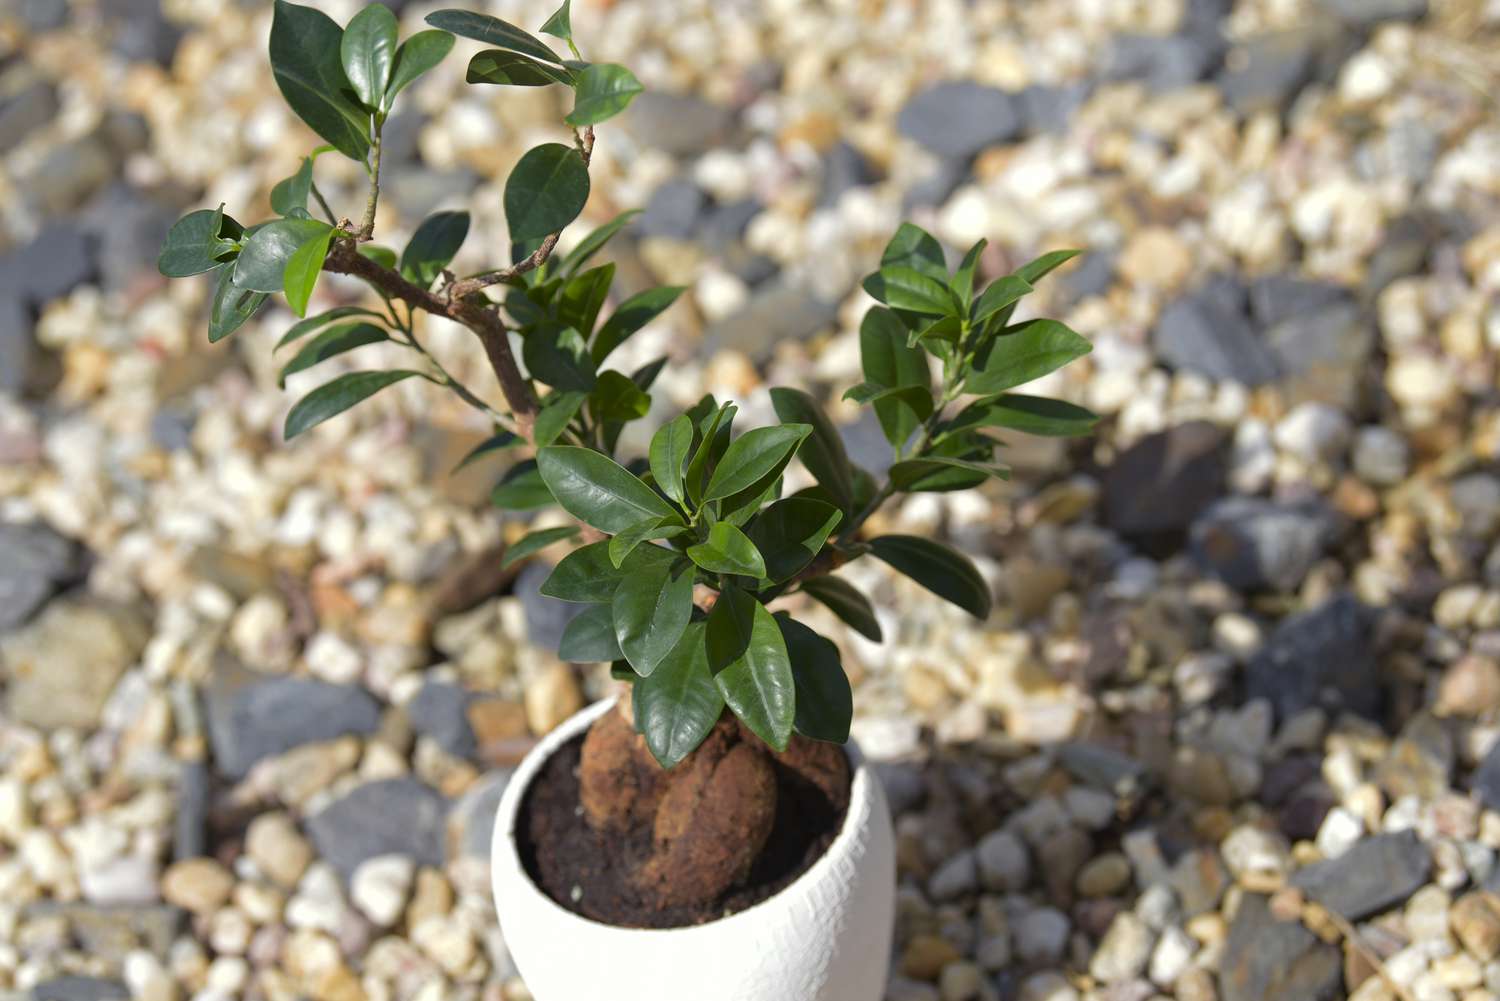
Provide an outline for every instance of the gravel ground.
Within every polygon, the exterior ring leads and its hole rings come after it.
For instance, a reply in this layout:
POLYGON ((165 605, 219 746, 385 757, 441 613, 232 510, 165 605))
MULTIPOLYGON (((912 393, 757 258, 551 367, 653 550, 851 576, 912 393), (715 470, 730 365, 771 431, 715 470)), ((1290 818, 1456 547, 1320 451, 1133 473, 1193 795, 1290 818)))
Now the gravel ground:
MULTIPOLYGON (((646 207, 617 256, 626 292, 660 281, 690 285, 685 301, 629 346, 630 361, 672 354, 656 403, 664 415, 710 389, 769 417, 766 385, 784 381, 838 394, 857 379, 858 280, 904 215, 958 247, 987 236, 990 275, 1057 245, 1091 248, 1029 307, 1059 315, 1094 341, 1094 355, 1044 386, 1107 416, 1096 441, 1014 443, 1014 482, 903 502, 884 524, 947 537, 975 557, 1003 600, 982 626, 872 565, 846 575, 876 600, 890 643, 878 648, 826 621, 857 684, 856 736, 882 770, 899 817, 900 911, 887 1001, 1316 1001, 1476 1001, 1500 997, 1500 301, 1500 5, 1493 0, 824 0, 578 0, 573 18, 585 53, 630 64, 652 91, 599 135, 589 219, 646 207)), ((484 505, 499 467, 448 470, 487 430, 460 404, 410 382, 285 448, 277 430, 291 402, 328 375, 308 371, 278 391, 271 349, 290 317, 274 310, 224 344, 204 344, 205 286, 155 276, 157 241, 184 208, 225 201, 245 219, 314 142, 278 100, 264 59, 264 5, 191 0, 6 0, 0 22, 0 998, 527 1000, 494 922, 485 858, 490 819, 509 769, 539 735, 609 686, 599 667, 558 663, 554 649, 568 609, 537 594, 545 564, 496 575, 495 548, 525 531, 484 505)), ((434 207, 473 207, 477 234, 503 233, 500 188, 518 153, 557 132, 558 94, 465 88, 463 43, 390 124, 380 233, 396 245, 434 207)), ((427 339, 472 386, 496 390, 467 334, 431 323, 427 339)), ((882 464, 879 429, 832 401, 858 462, 882 464)), ((320 181, 335 204, 356 205, 358 177, 330 162, 320 181)), ((491 12, 534 27, 548 3, 495 0, 491 12)), ((325 305, 358 297, 358 287, 327 282, 325 305)), ((472 239, 459 269, 498 256, 472 239)), ((397 3, 407 31, 433 6, 397 3)), ((396 364, 375 345, 360 364, 396 364)))

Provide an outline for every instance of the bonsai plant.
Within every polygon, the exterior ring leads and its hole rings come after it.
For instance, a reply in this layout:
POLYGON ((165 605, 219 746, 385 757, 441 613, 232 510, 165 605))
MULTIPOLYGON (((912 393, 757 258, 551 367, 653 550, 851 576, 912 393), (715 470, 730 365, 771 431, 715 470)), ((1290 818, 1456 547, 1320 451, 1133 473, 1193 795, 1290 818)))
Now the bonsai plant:
POLYGON ((566 959, 583 937, 641 972, 641 997, 699 996, 700 980, 668 972, 696 949, 714 957, 717 997, 877 998, 890 922, 894 881, 889 821, 877 782, 841 747, 849 738, 853 699, 837 646, 797 617, 813 601, 873 641, 882 634, 869 600, 835 573, 844 564, 870 555, 982 620, 991 610, 991 591, 969 558, 928 537, 866 534, 868 520, 897 494, 968 489, 1008 472, 996 462, 997 430, 1046 435, 1082 435, 1096 419, 1080 406, 1011 391, 1089 352, 1089 343, 1056 320, 1014 318, 1019 301, 1075 251, 1055 251, 986 284, 979 276, 982 240, 951 271, 939 241, 909 223, 897 231, 863 288, 876 300, 859 329, 864 381, 843 395, 873 409, 895 460, 882 480, 852 464, 839 435, 813 396, 795 387, 770 390, 777 424, 736 433, 736 404, 707 396, 654 432, 646 456, 619 455, 624 427, 647 416, 664 358, 630 372, 609 367, 616 348, 674 303, 682 288, 655 288, 629 297, 609 310, 615 265, 592 262, 633 213, 625 213, 560 252, 560 236, 586 206, 595 127, 623 111, 643 87, 625 67, 584 61, 573 41, 568 1, 540 28, 566 46, 570 59, 536 36, 495 17, 449 9, 427 16, 432 27, 402 41, 390 10, 372 3, 342 28, 316 9, 276 0, 269 50, 273 74, 289 106, 325 141, 270 193, 274 218, 245 227, 220 208, 190 212, 170 230, 158 264, 164 276, 213 275, 209 340, 227 338, 279 292, 300 319, 282 336, 283 378, 374 342, 409 348, 418 367, 346 372, 314 390, 289 409, 284 434, 290 440, 401 380, 420 378, 446 388, 483 413, 495 430, 474 456, 510 449, 518 457, 492 494, 497 507, 519 513, 557 505, 580 524, 531 532, 506 552, 512 562, 567 541, 577 545, 551 572, 542 593, 585 606, 563 634, 559 655, 570 662, 609 662, 632 694, 581 714, 537 748, 510 783, 496 828, 496 895, 510 948, 539 999, 637 995, 608 961, 593 975, 566 959), (489 45, 468 63, 469 84, 571 89, 568 141, 542 144, 519 158, 504 187, 510 263, 459 278, 448 269, 470 229, 466 212, 440 212, 424 220, 399 254, 373 241, 381 180, 381 131, 400 92, 447 56, 458 34, 489 45), (480 340, 504 396, 497 406, 459 382, 421 342, 422 313, 459 322, 480 340), (315 181, 315 162, 326 152, 354 158, 368 172, 368 195, 358 222, 334 212, 315 181), (370 306, 343 306, 305 317, 322 273, 355 275, 375 291, 370 306), (676 929, 657 944, 607 924, 676 929), (809 890, 813 897, 775 909, 754 904, 809 890), (788 491, 794 461, 811 485, 788 491))

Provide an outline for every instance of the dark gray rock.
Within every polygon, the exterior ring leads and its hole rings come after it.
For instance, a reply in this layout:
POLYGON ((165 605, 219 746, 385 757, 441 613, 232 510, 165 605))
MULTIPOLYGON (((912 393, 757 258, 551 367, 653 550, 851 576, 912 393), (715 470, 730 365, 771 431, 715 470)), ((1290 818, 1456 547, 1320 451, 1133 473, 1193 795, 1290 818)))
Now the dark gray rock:
POLYGON ((1177 895, 1184 917, 1190 917, 1216 910, 1231 881, 1230 873, 1218 852, 1211 848, 1188 850, 1178 858, 1169 872, 1168 882, 1177 895))
POLYGON ((734 244, 722 251, 721 262, 724 267, 751 288, 763 285, 780 273, 780 265, 776 260, 764 254, 752 251, 740 244, 734 244))
POLYGON ((1318 310, 1292 316, 1265 330, 1262 335, 1281 372, 1285 395, 1291 403, 1314 401, 1330 403, 1347 410, 1355 408, 1368 376, 1369 361, 1376 339, 1373 319, 1351 301, 1342 301, 1318 310))
POLYGON ((1111 528, 1152 552, 1173 548, 1197 517, 1222 495, 1227 466, 1225 434, 1209 422, 1190 422, 1144 438, 1120 453, 1105 473, 1103 483, 1105 521, 1111 528))
POLYGON ((930 174, 911 185, 903 196, 903 210, 909 212, 916 208, 939 207, 971 176, 972 158, 964 156, 943 158, 930 174))
POLYGON ((0 632, 11 630, 25 622, 55 593, 80 579, 85 569, 84 551, 76 542, 62 535, 43 523, 0 523, 0 632))
POLYGON ((1286 592, 1295 590, 1332 540, 1336 523, 1333 513, 1322 502, 1284 503, 1253 497, 1230 497, 1218 502, 1193 523, 1190 535, 1193 554, 1202 567, 1241 592, 1268 589, 1286 592))
POLYGON ((49 82, 37 81, 13 96, 0 102, 0 149, 14 149, 30 133, 52 121, 61 110, 56 88, 49 82))
POLYGON ((32 988, 31 997, 36 1001, 129 1001, 130 993, 127 987, 119 981, 95 977, 74 975, 57 977, 38 984, 32 988))
POLYGON ((1246 115, 1267 111, 1282 112, 1316 76, 1320 61, 1320 34, 1302 29, 1291 29, 1265 34, 1249 39, 1230 53, 1216 82, 1226 104, 1237 113, 1246 115))
POLYGON ((753 197, 713 206, 704 214, 698 236, 701 242, 711 251, 720 252, 737 243, 744 235, 753 219, 763 211, 763 205, 753 197))
MULTIPOLYGON (((69 14, 69 6, 67 0, 20 0, 20 18, 30 31, 38 33, 54 30, 63 26, 67 21, 69 14)), ((0 148, 4 148, 4 143, 0 141, 0 148)))
POLYGON ((1243 897, 1228 935, 1219 974, 1219 995, 1222 1001, 1330 1001, 1343 993, 1340 954, 1337 948, 1323 943, 1298 920, 1280 921, 1272 914, 1267 896, 1246 893, 1243 897))
POLYGON ((200 857, 208 854, 207 829, 210 778, 208 766, 200 761, 183 762, 179 775, 177 804, 174 825, 173 858, 177 860, 200 857))
POLYGON ((1235 0, 1188 0, 1184 6, 1183 19, 1179 28, 1180 33, 1190 33, 1220 30, 1222 23, 1233 11, 1235 0))
POLYGON ((1393 20, 1416 21, 1426 17, 1429 6, 1427 0, 1321 0, 1324 9, 1347 24, 1361 28, 1372 27, 1382 22, 1393 20))
POLYGON ((33 210, 48 217, 61 216, 72 212, 118 175, 119 167, 116 153, 106 140, 97 134, 90 134, 75 141, 55 147, 44 155, 23 181, 23 191, 33 210))
POLYGON ((706 193, 691 181, 684 178, 667 180, 652 193, 642 213, 633 223, 634 232, 641 237, 666 237, 678 239, 688 239, 697 231, 710 207, 710 201, 706 193))
POLYGON ((1147 768, 1142 762, 1108 745, 1083 741, 1070 741, 1058 747, 1058 759, 1061 765, 1079 781, 1096 789, 1107 792, 1120 799, 1133 799, 1141 793, 1147 777, 1147 768))
POLYGON ((1437 129, 1423 119, 1403 118, 1391 124, 1389 128, 1361 143, 1355 154, 1354 165, 1360 177, 1375 183, 1394 176, 1415 186, 1424 184, 1431 174, 1442 151, 1443 139, 1437 129))
POLYGON ((379 726, 380 708, 373 696, 356 685, 337 685, 306 678, 268 677, 248 671, 222 657, 206 695, 209 734, 217 770, 232 779, 242 778, 255 763, 298 746, 335 739, 346 734, 372 734, 379 726))
POLYGON ((471 758, 477 752, 477 740, 468 717, 468 707, 475 696, 459 686, 441 682, 427 681, 405 708, 414 728, 420 733, 434 740, 446 752, 460 758, 471 758))
POLYGON ((1091 94, 1092 86, 1087 80, 1059 86, 1033 85, 1019 92, 1019 99, 1025 131, 1032 134, 1066 132, 1074 116, 1091 94))
POLYGON ((494 824, 500 800, 513 774, 513 769, 502 769, 487 774, 471 786, 453 805, 447 821, 447 856, 450 862, 465 858, 489 859, 494 824))
POLYGON ((1372 300, 1391 283, 1401 278, 1420 273, 1426 267, 1432 246, 1444 235, 1444 222, 1428 213, 1414 212, 1396 218, 1388 224, 1379 244, 1367 263, 1363 292, 1367 300, 1372 300))
POLYGON ((1432 867, 1431 854, 1413 830, 1374 835, 1360 841, 1341 856, 1313 864, 1293 874, 1290 883, 1321 904, 1352 922, 1357 922, 1402 903, 1426 883, 1432 867))
POLYGON ((836 204, 840 197, 848 191, 873 184, 880 180, 880 170, 856 147, 841 138, 829 151, 823 161, 823 174, 818 205, 825 207, 836 204))
POLYGON ((1017 94, 966 81, 951 81, 932 86, 914 95, 899 113, 897 123, 899 132, 941 157, 970 157, 988 147, 1014 140, 1021 135, 1026 125, 1023 105, 1017 94))
POLYGON ((835 325, 837 318, 837 305, 820 299, 804 289, 783 281, 771 281, 761 286, 739 311, 709 327, 705 337, 707 351, 731 349, 742 351, 757 361, 767 359, 778 343, 787 340, 805 340, 835 325))
POLYGON ((1273 354, 1256 332, 1247 314, 1248 302, 1244 288, 1230 277, 1217 276, 1164 308, 1154 334, 1154 347, 1160 358, 1172 367, 1220 381, 1233 381, 1249 386, 1258 386, 1275 380, 1280 374, 1273 354))
POLYGON ((152 416, 150 426, 150 435, 154 444, 166 451, 186 451, 192 447, 192 435, 196 422, 196 417, 188 408, 174 404, 161 407, 152 416))
POLYGON ((66 293, 96 276, 95 249, 85 231, 73 222, 59 221, 46 225, 30 243, 0 258, 0 273, 4 273, 6 285, 20 293, 23 299, 39 306, 66 293))
POLYGON ((1222 64, 1227 45, 1216 30, 1164 35, 1120 35, 1112 41, 1104 76, 1110 80, 1141 80, 1153 94, 1167 92, 1190 86, 1211 76, 1222 64))
POLYGON ((1345 592, 1314 609, 1283 620, 1246 667, 1247 697, 1269 699, 1281 721, 1315 705, 1337 712, 1344 709, 1374 718, 1382 702, 1373 640, 1376 612, 1345 592))
POLYGON ((1268 328, 1303 315, 1320 312, 1327 308, 1352 302, 1351 293, 1342 286, 1326 282, 1303 279, 1294 275, 1284 274, 1260 278, 1251 283, 1248 290, 1248 300, 1251 314, 1258 327, 1268 328))
POLYGON ((123 183, 113 183, 96 196, 80 220, 87 233, 98 263, 98 277, 105 290, 125 291, 143 277, 154 282, 160 280, 155 267, 155 261, 168 230, 181 215, 186 199, 169 202, 148 195, 123 183))
POLYGON ((695 96, 648 90, 636 99, 621 120, 625 130, 643 146, 676 156, 690 157, 722 145, 734 128, 734 114, 728 109, 695 96))
POLYGON ((462 167, 451 170, 438 170, 415 165, 396 168, 386 175, 383 169, 382 192, 389 191, 389 198, 407 219, 422 219, 441 207, 453 207, 458 205, 478 186, 479 178, 473 171, 462 167))
POLYGON ((329 862, 347 880, 361 863, 377 856, 394 854, 410 858, 420 865, 442 866, 444 855, 444 832, 448 805, 443 796, 416 778, 403 777, 362 784, 307 819, 306 828, 321 858, 329 862))
POLYGON ((556 651, 565 628, 587 606, 563 601, 541 594, 539 588, 550 574, 553 567, 534 561, 524 566, 515 580, 513 593, 520 599, 527 626, 529 640, 533 645, 547 650, 556 651))
POLYGON ((130 61, 153 61, 165 66, 170 63, 184 32, 164 17, 159 0, 100 0, 99 9, 111 31, 111 44, 114 52, 130 61))
POLYGON ((893 816, 898 816, 920 806, 927 796, 927 785, 922 765, 914 762, 881 761, 873 763, 874 773, 880 778, 893 816))
POLYGON ((1472 788, 1480 803, 1490 810, 1500 811, 1500 741, 1497 740, 1472 776, 1472 788))
POLYGON ((1075 266, 1066 270, 1060 281, 1067 294, 1078 300, 1105 294, 1113 283, 1116 268, 1117 254, 1111 251, 1094 251, 1084 254, 1075 266))
MULTIPOLYGON (((35 360, 41 356, 41 351, 34 338, 32 310, 18 291, 0 287, 0 392, 21 396, 34 387, 35 360)), ((4 279, 7 270, 0 261, 0 282, 4 279)))

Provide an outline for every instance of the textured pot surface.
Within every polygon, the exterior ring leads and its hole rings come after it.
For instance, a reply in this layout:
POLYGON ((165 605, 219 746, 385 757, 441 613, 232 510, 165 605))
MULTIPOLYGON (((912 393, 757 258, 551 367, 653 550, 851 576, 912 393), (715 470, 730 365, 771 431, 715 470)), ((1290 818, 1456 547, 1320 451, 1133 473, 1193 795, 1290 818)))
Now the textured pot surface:
POLYGON ((894 841, 889 811, 878 777, 851 748, 854 769, 850 807, 843 826, 828 851, 791 885, 753 908, 704 925, 676 929, 646 930, 609 926, 581 917, 558 906, 535 885, 521 864, 514 835, 523 795, 544 761, 614 704, 603 701, 580 712, 550 734, 525 758, 499 802, 492 849, 492 880, 502 932, 515 963, 537 1001, 879 1001, 883 997, 894 916, 895 876, 894 841))

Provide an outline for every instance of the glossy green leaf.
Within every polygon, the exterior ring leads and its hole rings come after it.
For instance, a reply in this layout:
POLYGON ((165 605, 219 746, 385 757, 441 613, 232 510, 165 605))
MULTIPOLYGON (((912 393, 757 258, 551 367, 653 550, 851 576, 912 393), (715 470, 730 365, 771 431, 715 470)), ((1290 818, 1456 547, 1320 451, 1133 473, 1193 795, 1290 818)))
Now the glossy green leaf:
POLYGON ((268 294, 245 289, 234 283, 234 264, 222 264, 217 271, 216 286, 210 309, 209 338, 210 343, 215 343, 230 335, 256 314, 269 298, 268 294))
POLYGON ((673 304, 684 290, 684 287, 658 287, 636 294, 622 302, 600 329, 594 340, 592 352, 595 363, 600 364, 617 347, 673 304))
POLYGON ((543 33, 569 41, 572 39, 572 34, 570 10, 571 0, 565 0, 562 4, 548 19, 539 30, 543 33))
MULTIPOLYGON (((795 684, 786 645, 776 620, 763 605, 751 598, 753 605, 751 627, 747 647, 738 658, 715 674, 715 681, 728 706, 759 737, 778 751, 784 751, 791 736, 795 714, 795 684)), ((714 655, 710 646, 710 665, 714 655)))
POLYGON ((802 390, 775 386, 770 392, 774 410, 784 424, 805 424, 810 426, 811 432, 798 450, 797 456, 816 480, 828 490, 842 510, 849 512, 852 504, 852 468, 841 436, 813 397, 802 390))
POLYGON ((642 734, 652 754, 664 768, 674 767, 701 744, 718 720, 724 708, 724 700, 709 668, 704 638, 705 622, 689 623, 679 641, 648 678, 641 679, 635 686, 633 696, 636 729, 642 734))
POLYGON ((313 159, 308 157, 303 159, 299 168, 293 175, 277 183, 270 192, 270 201, 273 211, 282 216, 287 216, 297 209, 306 210, 313 180, 313 159))
POLYGON ((1060 400, 1015 394, 1006 394, 994 399, 978 401, 959 413, 951 422, 954 428, 991 427, 1015 430, 1034 435, 1062 437, 1081 436, 1091 432, 1099 420, 1098 416, 1085 408, 1060 400))
POLYGON ((987 240, 981 238, 967 252, 950 285, 954 294, 962 305, 967 308, 972 300, 975 276, 980 258, 987 246, 987 240))
POLYGON ((470 227, 470 213, 459 211, 446 211, 432 214, 421 223, 404 249, 400 261, 400 271, 403 277, 424 288, 429 287, 449 264, 464 242, 470 227))
POLYGON ((984 462, 954 457, 929 455, 894 463, 888 474, 891 482, 897 489, 910 492, 946 492, 974 487, 989 477, 1009 480, 1011 471, 1006 467, 984 462), (944 476, 939 474, 956 470, 974 475, 944 476))
POLYGON ((256 229, 249 237, 235 263, 235 280, 241 287, 262 292, 278 292, 284 289, 287 266, 298 249, 308 242, 321 239, 332 231, 330 226, 317 220, 292 218, 272 221, 256 229))
POLYGON ((783 614, 775 616, 792 662, 795 687, 795 729, 808 738, 843 744, 848 740, 853 708, 852 690, 836 644, 789 616, 783 614))
POLYGON ((528 511, 548 507, 554 503, 551 493, 543 481, 537 468, 535 460, 523 460, 510 467, 493 489, 490 496, 491 504, 503 510, 514 511, 528 511))
POLYGON ((284 291, 290 308, 299 317, 305 316, 310 298, 320 276, 335 231, 330 227, 324 227, 324 231, 298 247, 287 261, 283 274, 284 291))
MULTIPOLYGON (((908 344, 905 328, 888 308, 874 307, 866 313, 860 328, 861 363, 865 378, 873 385, 885 388, 917 387, 927 392, 926 399, 931 400, 930 388, 931 380, 926 354, 918 347, 908 344)), ((888 441, 898 450, 908 442, 924 418, 919 412, 921 396, 909 402, 897 396, 874 402, 875 412, 888 441)))
POLYGON ((453 9, 443 9, 426 16, 426 23, 457 35, 516 52, 561 66, 561 59, 543 42, 524 30, 500 19, 485 14, 453 9))
POLYGON ((395 251, 387 247, 369 243, 364 243, 357 247, 357 254, 374 262, 384 268, 394 270, 397 265, 397 257, 395 251))
POLYGON ((589 398, 591 410, 596 421, 604 423, 626 422, 643 417, 649 412, 651 397, 638 385, 636 380, 613 370, 607 370, 598 374, 598 380, 589 398))
POLYGON ((275 0, 269 47, 270 62, 275 80, 288 105, 316 133, 348 157, 361 162, 367 158, 370 145, 370 115, 351 99, 352 90, 341 60, 342 29, 329 16, 314 8, 275 0))
POLYGON ((706 618, 705 647, 710 671, 715 674, 739 660, 749 648, 755 620, 755 610, 760 604, 752 593, 736 585, 732 584, 723 588, 706 618))
POLYGON ((913 269, 938 282, 945 282, 947 278, 946 259, 941 246, 935 238, 911 223, 902 223, 884 250, 881 261, 881 268, 896 266, 913 269))
POLYGON ((1015 271, 1016 276, 1033 285, 1062 264, 1079 255, 1082 251, 1074 249, 1065 249, 1044 254, 1015 271))
MULTIPOLYGON (((669 356, 664 355, 642 366, 630 375, 630 380, 644 393, 652 386, 669 360, 669 356)), ((638 416, 644 416, 646 411, 642 411, 638 416)), ((645 398, 649 401, 649 396, 645 398)))
MULTIPOLYGON (((515 543, 507 547, 500 561, 500 569, 506 569, 515 564, 558 542, 576 538, 580 530, 574 526, 562 526, 530 532, 515 543)), ((613 657, 599 657, 599 661, 617 659, 617 654, 613 657)), ((612 641, 613 631, 611 626, 609 631, 612 641)))
POLYGON ((564 557, 540 587, 541 594, 561 600, 578 603, 611 603, 620 583, 629 576, 650 569, 669 566, 680 558, 677 553, 652 545, 643 545, 633 551, 622 567, 616 568, 609 559, 607 540, 583 546, 564 557))
POLYGON ((625 658, 640 677, 649 677, 681 638, 691 618, 695 575, 691 566, 683 561, 676 566, 647 568, 626 577, 619 586, 611 604, 616 636, 625 658))
POLYGON ((398 25, 395 16, 389 8, 378 2, 371 2, 350 20, 344 30, 340 45, 340 55, 345 75, 356 94, 367 108, 378 111, 382 106, 391 77, 397 46, 398 25))
POLYGON ((992 605, 992 595, 984 579, 969 559, 951 548, 933 540, 917 536, 891 535, 878 537, 870 541, 871 554, 909 577, 926 589, 965 610, 981 620, 988 618, 992 605))
POLYGON ((750 488, 767 476, 786 466, 795 451, 813 430, 808 424, 788 424, 777 426, 753 429, 731 442, 710 478, 703 496, 706 501, 728 497, 750 488))
POLYGON ((425 30, 412 36, 400 45, 396 52, 389 85, 384 98, 384 109, 390 109, 397 95, 444 59, 454 46, 455 36, 445 31, 425 30))
POLYGON ((611 606, 606 604, 597 604, 591 606, 572 619, 564 629, 558 648, 558 655, 561 660, 574 663, 588 663, 611 662, 623 659, 623 654, 616 637, 611 606))
POLYGON ((912 385, 889 388, 872 383, 864 382, 851 387, 844 394, 844 399, 861 404, 879 404, 887 402, 897 402, 904 406, 920 420, 924 420, 932 414, 935 404, 930 391, 926 386, 912 385))
POLYGON ((284 437, 288 440, 331 418, 340 414, 385 388, 411 377, 421 377, 421 373, 408 370, 372 371, 347 373, 316 389, 293 406, 286 419, 284 437))
POLYGON ((689 498, 695 503, 702 503, 704 482, 711 470, 728 446, 733 420, 738 409, 731 403, 721 408, 716 406, 711 415, 704 418, 706 422, 685 476, 685 484, 689 498))
POLYGON ((471 58, 466 73, 466 82, 470 84, 487 84, 505 86, 537 87, 558 83, 571 86, 573 82, 572 74, 565 68, 537 61, 521 54, 500 49, 483 50, 471 58))
POLYGON ((598 124, 622 113, 644 88, 638 79, 626 67, 615 64, 598 63, 590 65, 576 75, 574 110, 564 119, 568 124, 579 127, 598 124))
POLYGON ((1013 305, 1035 289, 1031 284, 1018 276, 1012 275, 999 278, 986 287, 970 309, 970 322, 977 326, 983 323, 996 313, 1013 305))
POLYGON ((965 381, 965 390, 976 395, 991 395, 1038 379, 1089 353, 1092 349, 1091 343, 1060 322, 1050 319, 1037 319, 1016 326, 993 340, 976 360, 975 367, 965 381))
POLYGON ((691 419, 684 414, 658 429, 653 437, 649 450, 649 461, 652 474, 658 486, 673 500, 682 503, 685 498, 683 477, 686 464, 692 448, 694 436, 691 419))
POLYGON ((685 530, 677 518, 653 517, 644 520, 614 535, 609 541, 609 555, 613 565, 618 569, 633 551, 641 544, 650 540, 674 537, 685 530))
POLYGON ((613 262, 589 270, 565 281, 558 293, 555 301, 558 320, 564 325, 578 330, 586 339, 594 329, 599 312, 608 296, 615 275, 615 266, 613 262))
POLYGON ((862 286, 874 298, 892 308, 926 315, 943 316, 956 313, 959 308, 952 294, 944 283, 912 268, 898 265, 886 267, 866 278, 862 286))
POLYGON ((549 446, 538 451, 538 468, 553 496, 566 511, 583 521, 609 534, 620 532, 649 517, 665 517, 672 513, 668 503, 649 487, 607 456, 587 448, 568 446, 549 446))
POLYGON ((203 209, 192 212, 179 219, 169 230, 158 259, 158 270, 164 277, 181 278, 211 271, 224 262, 218 258, 223 256, 220 240, 221 229, 226 221, 237 228, 238 224, 224 215, 221 207, 217 209, 203 209))
POLYGON ((535 147, 522 156, 507 180, 504 195, 504 206, 512 241, 544 237, 565 227, 577 217, 588 200, 590 185, 588 169, 577 150, 570 146, 551 143, 535 147))
POLYGON ((585 340, 576 330, 547 322, 526 332, 522 347, 522 357, 531 376, 558 390, 579 390, 587 393, 595 387, 597 379, 585 340))
POLYGON ((813 498, 795 496, 774 502, 764 509, 749 526, 748 534, 765 560, 765 577, 774 583, 788 580, 807 567, 822 549, 825 542, 844 517, 838 508, 813 498))
POLYGON ((640 214, 641 210, 633 209, 621 213, 610 221, 598 227, 585 236, 572 250, 561 256, 559 268, 560 273, 565 276, 573 274, 595 255, 636 216, 640 214))
POLYGON ((830 576, 822 576, 803 581, 801 587, 802 591, 830 609, 837 617, 866 638, 877 643, 883 641, 883 634, 872 605, 863 593, 841 578, 830 576))
POLYGON ((559 391, 553 393, 544 401, 538 414, 533 429, 534 444, 538 447, 553 444, 562 434, 587 401, 589 394, 578 390, 559 391))
POLYGON ((718 522, 711 527, 706 541, 689 547, 686 551, 690 559, 702 569, 714 573, 744 575, 759 579, 766 575, 766 564, 762 555, 751 540, 737 527, 727 522, 718 522))
POLYGON ((304 345, 292 359, 282 368, 278 378, 279 385, 284 388, 288 377, 330 358, 362 346, 387 341, 391 338, 381 328, 369 323, 351 323, 326 329, 304 345))
POLYGON ((302 320, 293 325, 277 343, 274 350, 278 351, 282 348, 334 322, 352 316, 366 316, 378 319, 383 319, 379 313, 362 307, 348 306, 341 306, 302 320))

